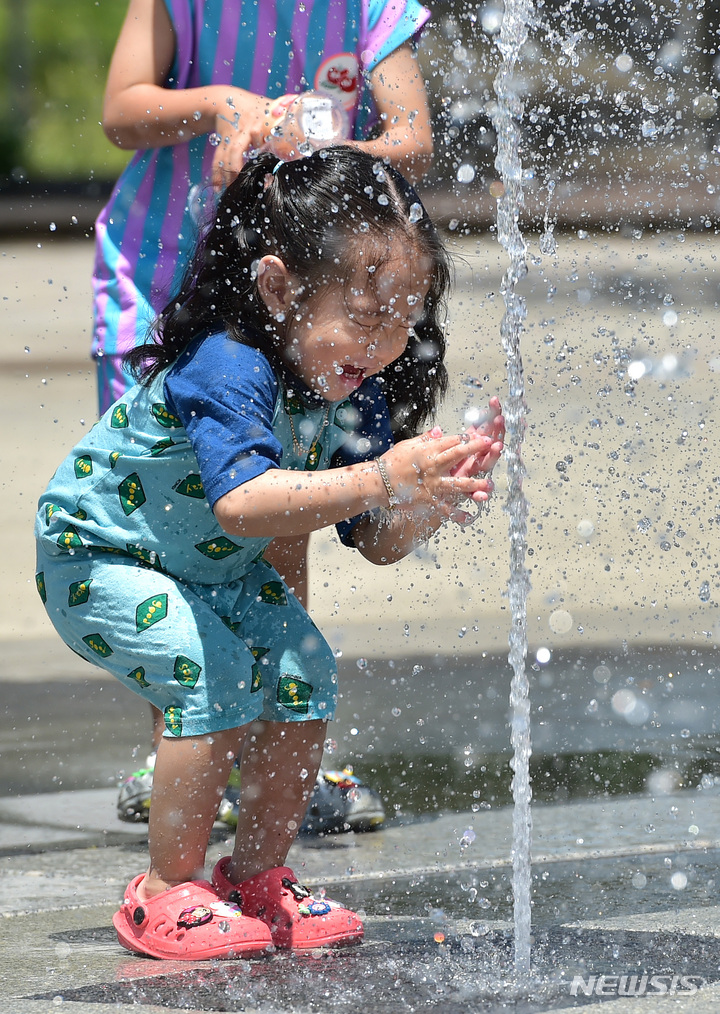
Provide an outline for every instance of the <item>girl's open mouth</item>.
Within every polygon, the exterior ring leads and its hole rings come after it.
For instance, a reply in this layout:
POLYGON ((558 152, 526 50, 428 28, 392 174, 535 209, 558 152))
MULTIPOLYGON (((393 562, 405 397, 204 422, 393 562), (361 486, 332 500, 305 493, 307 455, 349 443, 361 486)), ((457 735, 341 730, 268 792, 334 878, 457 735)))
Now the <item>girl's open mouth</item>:
POLYGON ((365 369, 347 364, 343 365, 341 375, 347 379, 351 380, 360 381, 364 378, 365 373, 365 369))

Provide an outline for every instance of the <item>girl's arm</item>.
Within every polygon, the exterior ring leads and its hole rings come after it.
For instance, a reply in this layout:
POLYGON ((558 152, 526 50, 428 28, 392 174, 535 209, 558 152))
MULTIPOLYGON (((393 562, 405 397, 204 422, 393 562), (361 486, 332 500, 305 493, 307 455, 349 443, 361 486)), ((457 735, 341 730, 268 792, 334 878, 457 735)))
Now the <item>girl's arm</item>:
POLYGON ((379 63, 370 74, 370 85, 384 132, 377 138, 369 141, 353 142, 356 146, 382 158, 388 157, 394 166, 412 181, 418 181, 430 167, 433 153, 433 140, 427 94, 416 56, 410 43, 405 43, 379 63))
POLYGON ((232 143, 220 144, 215 160, 225 172, 238 173, 242 167, 242 156, 248 148, 260 145, 270 129, 269 110, 274 101, 230 85, 216 85, 185 89, 175 89, 164 87, 175 56, 175 34, 163 0, 130 0, 129 8, 112 57, 105 94, 103 113, 103 127, 109 140, 122 149, 146 149, 174 145, 216 130, 222 138, 232 134, 232 143))
MULTIPOLYGON (((388 493, 376 462, 371 461, 317 472, 302 472, 279 469, 271 469, 228 492, 214 504, 214 513, 221 527, 231 535, 251 537, 295 536, 314 531, 370 510, 388 506, 388 493)), ((438 520, 456 514, 456 503, 465 498, 487 499, 493 484, 484 476, 455 476, 452 471, 469 456, 485 457, 493 440, 487 436, 453 435, 436 438, 424 435, 400 442, 381 457, 404 514, 419 517, 423 524, 429 514, 438 514, 438 520)), ((412 548, 408 542, 406 553, 412 548)))

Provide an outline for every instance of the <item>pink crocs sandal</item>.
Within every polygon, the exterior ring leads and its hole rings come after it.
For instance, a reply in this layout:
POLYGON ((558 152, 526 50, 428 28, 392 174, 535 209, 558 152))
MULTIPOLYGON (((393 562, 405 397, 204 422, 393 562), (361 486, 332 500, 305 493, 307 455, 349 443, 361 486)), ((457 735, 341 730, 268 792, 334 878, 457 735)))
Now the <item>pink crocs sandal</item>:
POLYGON ((324 946, 337 946, 359 943, 363 936, 363 924, 355 913, 326 898, 315 898, 308 889, 299 884, 293 872, 287 867, 274 868, 254 876, 237 885, 231 883, 224 874, 231 857, 225 857, 218 862, 213 873, 213 883, 220 896, 240 905, 247 915, 264 921, 269 927, 274 945, 279 949, 306 950, 324 946))
POLYGON ((209 882, 202 880, 187 882, 153 897, 148 902, 138 899, 137 888, 144 878, 143 873, 132 880, 126 889, 121 909, 112 917, 120 944, 132 952, 159 959, 194 960, 248 956, 272 948, 272 938, 266 923, 242 913, 238 905, 222 900, 209 882))

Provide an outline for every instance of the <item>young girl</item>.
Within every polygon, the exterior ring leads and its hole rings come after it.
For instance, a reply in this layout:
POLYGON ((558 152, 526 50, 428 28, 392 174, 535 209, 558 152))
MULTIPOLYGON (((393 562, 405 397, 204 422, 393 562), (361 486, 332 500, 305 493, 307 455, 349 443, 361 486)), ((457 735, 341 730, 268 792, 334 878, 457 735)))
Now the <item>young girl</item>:
POLYGON ((447 519, 463 521, 462 500, 486 501, 493 486, 487 475, 502 452, 503 421, 494 398, 491 422, 466 434, 446 436, 436 429, 414 437, 445 389, 444 340, 438 321, 449 274, 441 243, 417 196, 396 170, 351 147, 332 147, 288 164, 267 153, 250 162, 226 191, 180 291, 160 316, 153 342, 130 356, 143 381, 115 403, 62 464, 41 499, 37 521, 39 589, 56 629, 70 646, 162 710, 166 728, 157 756, 149 830, 150 868, 130 883, 114 923, 122 945, 144 955, 192 960, 250 954, 270 946, 299 949, 358 941, 364 931, 357 915, 326 899, 314 899, 283 863, 306 808, 338 693, 333 654, 303 608, 262 555, 273 536, 302 534, 337 523, 342 541, 378 564, 399 560, 447 519), (219 862, 210 883, 201 878, 209 836, 230 767, 240 752, 242 791, 234 854, 219 862))
MULTIPOLYGON (((109 70, 103 110, 103 128, 114 145, 135 152, 95 225, 96 259, 93 277, 93 355, 96 361, 101 414, 133 384, 123 366, 123 354, 146 340, 148 327, 179 285, 196 243, 196 218, 205 221, 204 204, 212 204, 211 183, 223 187, 241 168, 248 150, 264 145, 283 95, 295 95, 309 88, 339 98, 347 114, 350 138, 377 158, 388 158, 409 178, 419 179, 430 166, 433 145, 429 105, 414 46, 431 13, 415 0, 265 0, 252 4, 238 0, 130 0, 109 70)), ((293 540, 277 539, 271 548, 272 560, 302 600, 307 584, 306 550, 308 535, 293 540)), ((144 770, 122 785, 117 811, 123 820, 145 816, 152 771, 144 770)), ((163 726, 161 714, 153 708, 152 750, 156 750, 163 726)))

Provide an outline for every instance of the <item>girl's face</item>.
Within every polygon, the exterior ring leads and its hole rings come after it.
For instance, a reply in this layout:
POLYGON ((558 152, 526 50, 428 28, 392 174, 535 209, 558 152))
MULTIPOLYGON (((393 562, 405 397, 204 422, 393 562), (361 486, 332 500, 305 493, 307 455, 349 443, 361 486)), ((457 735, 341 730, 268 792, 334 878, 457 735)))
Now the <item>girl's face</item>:
POLYGON ((431 283, 431 259, 406 248, 397 240, 391 247, 383 265, 375 270, 362 266, 347 281, 330 281, 295 307, 287 323, 284 357, 290 369, 310 388, 328 401, 342 401, 361 385, 365 378, 378 373, 402 355, 407 345, 411 329, 423 316, 425 298, 431 283))

